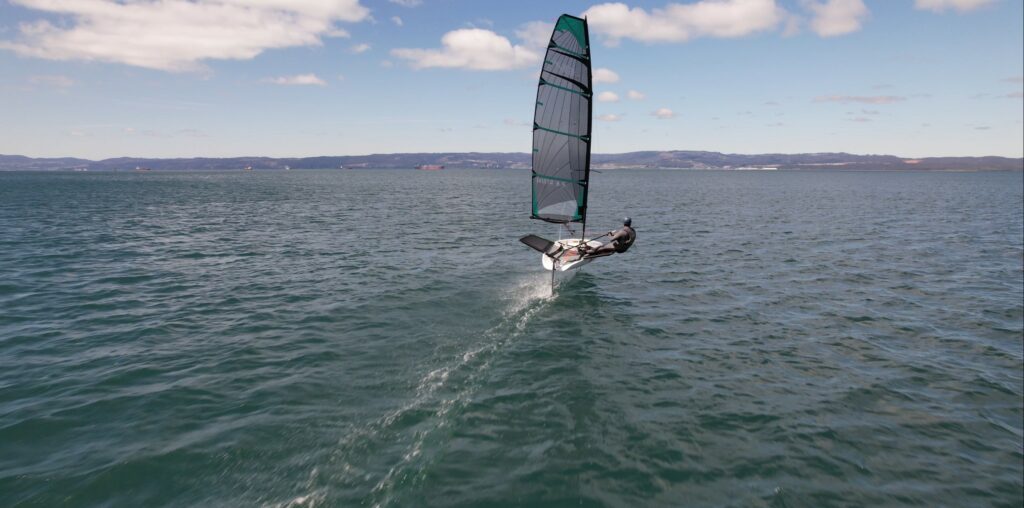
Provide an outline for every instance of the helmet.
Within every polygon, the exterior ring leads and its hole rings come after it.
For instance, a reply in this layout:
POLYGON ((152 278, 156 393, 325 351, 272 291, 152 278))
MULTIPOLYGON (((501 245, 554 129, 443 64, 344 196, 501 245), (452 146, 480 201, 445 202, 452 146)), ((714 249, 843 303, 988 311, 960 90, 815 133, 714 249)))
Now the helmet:
POLYGON ((625 217, 623 220, 623 225, 629 227, 627 226, 631 226, 631 218, 629 217, 625 217))

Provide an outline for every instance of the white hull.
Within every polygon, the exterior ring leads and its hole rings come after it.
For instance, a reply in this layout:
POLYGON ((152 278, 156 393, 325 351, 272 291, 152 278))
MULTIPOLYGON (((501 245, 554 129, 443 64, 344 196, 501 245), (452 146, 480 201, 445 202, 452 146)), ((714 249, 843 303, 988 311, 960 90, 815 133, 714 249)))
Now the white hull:
MULTIPOLYGON (((543 267, 547 270, 551 270, 556 269, 563 272, 573 270, 591 262, 595 258, 581 258, 574 248, 581 243, 581 239, 573 238, 556 241, 556 243, 569 251, 561 251, 561 255, 556 262, 556 259, 542 253, 542 261, 543 267)), ((602 243, 596 240, 588 240, 586 244, 592 248, 600 247, 602 243)))

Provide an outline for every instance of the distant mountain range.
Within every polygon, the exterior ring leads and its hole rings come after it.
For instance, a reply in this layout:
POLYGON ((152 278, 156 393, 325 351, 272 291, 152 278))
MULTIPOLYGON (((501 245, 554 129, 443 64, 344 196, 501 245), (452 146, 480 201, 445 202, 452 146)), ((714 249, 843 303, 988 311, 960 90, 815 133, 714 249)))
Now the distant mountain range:
MULTIPOLYGON (((245 157, 223 158, 177 158, 173 159, 120 157, 95 161, 76 158, 33 158, 15 155, 0 155, 0 171, 25 170, 57 171, 61 170, 132 171, 138 169, 165 170, 282 170, 288 167, 295 169, 411 168, 421 165, 443 165, 450 168, 526 169, 532 164, 528 153, 472 153, 409 153, 350 156, 325 156, 298 158, 245 157)), ((941 170, 950 171, 993 170, 1024 171, 1024 158, 984 157, 935 157, 911 159, 888 155, 859 155, 843 153, 771 154, 747 155, 700 151, 641 151, 618 154, 593 154, 591 163, 594 169, 648 168, 653 169, 758 169, 835 170, 941 170)))

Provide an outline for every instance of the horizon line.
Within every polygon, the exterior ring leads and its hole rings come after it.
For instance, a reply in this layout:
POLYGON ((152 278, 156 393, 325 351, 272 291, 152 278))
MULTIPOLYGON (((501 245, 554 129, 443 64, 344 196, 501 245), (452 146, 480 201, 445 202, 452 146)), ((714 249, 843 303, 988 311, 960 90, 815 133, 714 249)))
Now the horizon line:
MULTIPOLYGON (((529 155, 528 151, 445 151, 441 152, 386 152, 340 155, 336 154, 328 155, 323 154, 299 156, 244 155, 224 156, 206 156, 202 155, 184 156, 147 156, 123 155, 99 158, 95 159, 71 155, 57 156, 37 156, 12 153, 0 153, 0 157, 24 157, 34 159, 81 159, 95 162, 114 159, 228 159, 251 158, 278 159, 299 159, 323 157, 363 157, 397 155, 483 154, 504 154, 529 155)), ((766 155, 800 155, 841 154, 861 157, 870 156, 883 156, 909 160, 939 158, 983 158, 996 157, 1008 159, 1024 159, 1024 154, 1018 157, 1002 155, 943 155, 905 156, 886 153, 861 153, 842 151, 788 152, 725 152, 710 150, 676 149, 666 150, 637 150, 622 152, 595 152, 591 155, 620 155, 649 152, 659 153, 678 152, 713 153, 725 155, 751 156, 766 155)))

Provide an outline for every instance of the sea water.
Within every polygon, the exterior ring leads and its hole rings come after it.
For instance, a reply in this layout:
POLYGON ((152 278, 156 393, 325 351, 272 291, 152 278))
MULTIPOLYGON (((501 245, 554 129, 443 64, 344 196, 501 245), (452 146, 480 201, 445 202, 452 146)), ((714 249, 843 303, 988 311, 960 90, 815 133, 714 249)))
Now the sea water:
POLYGON ((529 220, 529 173, 521 170, 352 170, 271 172, 0 173, 0 506, 1020 506, 1022 502, 1022 405, 1024 261, 1022 173, 608 171, 593 175, 588 231, 600 235, 631 215, 639 239, 628 253, 597 260, 553 288, 537 253, 516 242, 524 234, 558 237, 557 226, 529 220))

